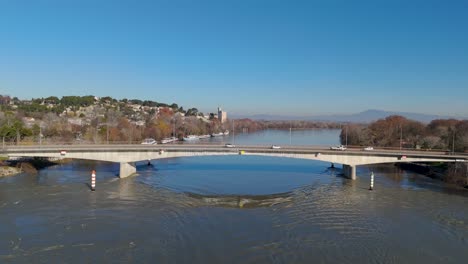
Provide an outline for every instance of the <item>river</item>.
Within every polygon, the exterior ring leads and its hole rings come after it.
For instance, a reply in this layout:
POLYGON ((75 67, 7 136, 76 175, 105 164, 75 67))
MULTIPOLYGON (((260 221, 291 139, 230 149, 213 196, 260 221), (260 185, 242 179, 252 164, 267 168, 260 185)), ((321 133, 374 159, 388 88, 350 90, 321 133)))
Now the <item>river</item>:
MULTIPOLYGON (((123 179, 116 178, 118 164, 78 161, 46 168, 35 175, 21 174, 16 176, 0 178, 0 263, 99 263, 103 262, 120 263, 398 263, 465 263, 468 258, 468 192, 411 172, 402 171, 393 165, 361 166, 357 169, 358 178, 354 181, 342 177, 340 166, 334 169, 324 162, 278 158, 243 156, 181 158, 153 161, 151 167, 142 162, 137 165, 138 175, 123 179), (92 193, 88 187, 91 169, 97 169, 97 190, 92 193), (375 173, 375 191, 368 191, 370 171, 375 173)), ((234 141, 239 144, 324 145, 338 144, 339 131, 331 130, 293 131, 290 138, 289 131, 268 130, 256 133, 237 135, 215 140, 234 141)))

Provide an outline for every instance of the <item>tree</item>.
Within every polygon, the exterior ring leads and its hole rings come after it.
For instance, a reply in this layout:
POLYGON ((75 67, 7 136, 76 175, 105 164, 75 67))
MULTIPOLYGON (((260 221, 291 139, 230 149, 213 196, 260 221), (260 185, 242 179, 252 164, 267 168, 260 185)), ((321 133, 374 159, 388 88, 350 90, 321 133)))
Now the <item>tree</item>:
POLYGON ((153 107, 157 107, 158 105, 158 103, 150 100, 146 100, 142 102, 143 107, 144 106, 153 107))
POLYGON ((343 127, 341 132, 340 135, 340 140, 341 144, 346 145, 344 144, 360 146, 367 145, 373 145, 370 141, 370 139, 367 133, 368 131, 363 127, 358 125, 352 124, 350 124, 343 127))
POLYGON ((170 105, 170 109, 171 108, 175 111, 179 108, 178 105, 179 104, 174 103, 170 105))
POLYGON ((196 116, 198 112, 198 109, 196 108, 191 108, 187 110, 186 115, 189 116, 196 116))
POLYGON ((119 120, 122 116, 121 112, 116 111, 113 109, 108 109, 105 115, 106 123, 106 139, 107 141, 111 140, 110 133, 110 128, 114 128, 118 125, 119 121, 119 120))
POLYGON ((143 101, 138 99, 131 99, 133 100, 129 100, 129 103, 133 104, 142 105, 143 101))
POLYGON ((55 96, 52 96, 45 98, 44 101, 46 104, 52 104, 56 105, 60 103, 60 99, 57 97, 55 96))
POLYGON ((391 147, 398 147, 402 144, 408 144, 413 147, 417 144, 418 140, 424 132, 424 126, 420 123, 416 121, 409 120, 401 116, 393 115, 376 121, 369 125, 369 131, 373 141, 376 146, 391 147))
POLYGON ((101 97, 99 101, 102 104, 110 104, 114 102, 115 100, 116 102, 116 100, 109 96, 104 96, 106 97, 101 97))
POLYGON ((455 130, 455 151, 460 152, 464 152, 468 150, 468 120, 463 120, 465 121, 461 121, 456 125, 455 130))
POLYGON ((20 120, 13 120, 12 122, 8 123, 4 123, 0 128, 0 138, 1 136, 4 141, 16 141, 17 145, 19 142, 23 137, 32 135, 32 131, 24 126, 23 122, 20 120))

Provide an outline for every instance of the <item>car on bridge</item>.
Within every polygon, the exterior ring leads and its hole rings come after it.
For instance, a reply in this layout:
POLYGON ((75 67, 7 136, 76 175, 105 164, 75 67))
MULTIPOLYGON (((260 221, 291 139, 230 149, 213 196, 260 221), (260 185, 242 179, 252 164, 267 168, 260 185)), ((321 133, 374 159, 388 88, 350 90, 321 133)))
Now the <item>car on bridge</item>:
POLYGON ((153 145, 157 144, 156 140, 152 138, 147 138, 143 140, 141 144, 144 145, 153 145))
POLYGON ((282 147, 277 145, 273 145, 272 144, 271 149, 279 149, 282 147))
POLYGON ((231 148, 235 148, 235 145, 233 144, 228 143, 224 145, 226 146, 224 147, 231 148))
POLYGON ((375 149, 371 146, 367 146, 369 147, 366 147, 362 150, 368 151, 372 151, 375 149))
POLYGON ((332 150, 338 150, 343 151, 347 149, 345 146, 341 145, 339 146, 333 146, 329 148, 332 150))

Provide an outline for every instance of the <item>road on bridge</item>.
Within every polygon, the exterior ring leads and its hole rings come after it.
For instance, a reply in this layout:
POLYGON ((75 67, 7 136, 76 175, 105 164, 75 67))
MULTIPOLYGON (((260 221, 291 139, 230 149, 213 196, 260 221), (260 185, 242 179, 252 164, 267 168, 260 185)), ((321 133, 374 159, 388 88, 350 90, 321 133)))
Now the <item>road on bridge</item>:
POLYGON ((85 145, 39 145, 17 146, 9 146, 2 149, 1 152, 6 155, 9 153, 16 153, 26 151, 30 152, 53 151, 71 151, 75 150, 80 151, 86 150, 97 151, 146 151, 150 150, 161 151, 159 150, 168 151, 210 151, 237 152, 241 150, 247 151, 264 152, 297 153, 333 153, 339 155, 349 155, 356 154, 373 156, 386 155, 413 155, 431 157, 444 157, 454 159, 467 159, 468 153, 451 153, 443 151, 410 150, 406 149, 401 150, 397 149, 383 149, 365 150, 362 148, 349 148, 346 150, 332 150, 328 147, 324 146, 283 146, 278 149, 273 149, 271 145, 238 145, 229 148, 224 145, 218 144, 164 144, 151 145, 129 144, 87 144, 85 145))

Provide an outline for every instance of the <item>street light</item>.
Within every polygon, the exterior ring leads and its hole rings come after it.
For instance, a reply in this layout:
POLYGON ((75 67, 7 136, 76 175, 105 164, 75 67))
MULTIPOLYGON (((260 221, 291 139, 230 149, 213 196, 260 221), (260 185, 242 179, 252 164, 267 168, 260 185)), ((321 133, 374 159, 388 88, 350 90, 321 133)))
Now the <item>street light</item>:
POLYGON ((400 123, 400 152, 402 149, 402 126, 400 123))
POLYGON ((232 121, 233 138, 233 141, 232 143, 234 146, 235 142, 235 132, 234 119, 232 121))
POLYGON ((39 142, 41 146, 42 144, 42 135, 43 137, 42 132, 42 125, 38 126, 40 127, 39 138, 39 142))
POLYGON ((292 145, 291 140, 292 142, 291 138, 292 138, 291 134, 292 126, 292 121, 290 121, 289 136, 290 141, 289 139, 290 142, 289 143, 290 147, 292 145))
POLYGON ((454 154, 454 151, 455 147, 454 149, 455 143, 455 130, 453 130, 452 133, 452 154, 454 154))
POLYGON ((106 141, 108 145, 109 143, 109 123, 107 119, 106 126, 106 141))
POLYGON ((344 134, 346 134, 345 139, 345 145, 347 148, 348 138, 348 125, 346 125, 345 129, 346 133, 344 134))

